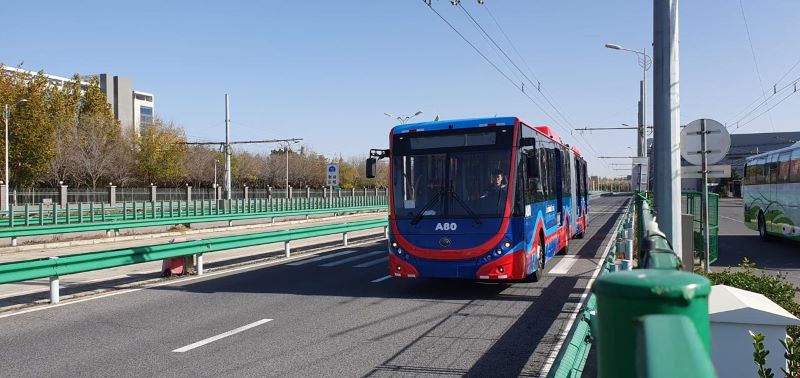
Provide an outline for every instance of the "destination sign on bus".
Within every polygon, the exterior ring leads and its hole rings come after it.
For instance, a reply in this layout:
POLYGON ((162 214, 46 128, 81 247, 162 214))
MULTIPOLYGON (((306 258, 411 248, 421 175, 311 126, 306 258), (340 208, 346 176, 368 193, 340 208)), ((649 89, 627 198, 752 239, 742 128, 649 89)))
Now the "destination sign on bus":
POLYGON ((416 137, 410 138, 410 143, 411 149, 453 148, 460 147, 477 146, 494 145, 496 142, 496 132, 485 132, 483 133, 470 133, 451 135, 416 137))

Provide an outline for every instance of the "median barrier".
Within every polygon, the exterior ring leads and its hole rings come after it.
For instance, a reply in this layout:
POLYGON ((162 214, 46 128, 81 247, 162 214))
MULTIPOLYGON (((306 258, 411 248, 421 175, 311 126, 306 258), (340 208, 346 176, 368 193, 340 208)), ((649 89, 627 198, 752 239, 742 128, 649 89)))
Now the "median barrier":
MULTIPOLYGON (((202 256, 202 254, 280 242, 285 242, 285 256, 290 257, 289 243, 294 240, 339 234, 375 228, 386 228, 389 222, 385 219, 378 219, 327 225, 316 226, 249 234, 218 237, 205 239, 87 253, 4 263, 0 264, 0 284, 17 282, 50 277, 56 284, 51 286, 51 302, 58 302, 58 280, 60 276, 128 265, 162 260, 184 256, 202 256)), ((202 265, 198 264, 197 274, 202 274, 202 265)))
POLYGON ((283 211, 248 213, 238 213, 222 215, 189 216, 169 218, 143 219, 126 221, 61 224, 46 226, 29 226, 0 228, 0 238, 11 238, 12 247, 16 245, 17 238, 22 237, 95 231, 105 231, 107 236, 117 235, 121 229, 161 226, 184 224, 188 225, 195 223, 205 223, 223 221, 232 222, 236 220, 245 220, 267 218, 272 218, 273 222, 276 217, 306 216, 320 214, 337 214, 353 212, 364 212, 386 210, 386 205, 366 206, 283 211))

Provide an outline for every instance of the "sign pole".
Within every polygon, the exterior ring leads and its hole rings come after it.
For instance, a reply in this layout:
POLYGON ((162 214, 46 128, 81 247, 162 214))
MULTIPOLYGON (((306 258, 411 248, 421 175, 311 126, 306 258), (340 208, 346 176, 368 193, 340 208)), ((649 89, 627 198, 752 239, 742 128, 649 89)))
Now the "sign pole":
POLYGON ((708 132, 706 128, 706 119, 701 119, 700 129, 701 149, 701 156, 702 162, 701 166, 702 174, 702 180, 703 186, 702 191, 703 209, 702 213, 703 229, 704 251, 704 257, 705 263, 704 269, 705 273, 710 273, 710 249, 709 220, 708 214, 709 210, 708 183, 708 169, 707 156, 708 152, 707 143, 707 136, 708 132))

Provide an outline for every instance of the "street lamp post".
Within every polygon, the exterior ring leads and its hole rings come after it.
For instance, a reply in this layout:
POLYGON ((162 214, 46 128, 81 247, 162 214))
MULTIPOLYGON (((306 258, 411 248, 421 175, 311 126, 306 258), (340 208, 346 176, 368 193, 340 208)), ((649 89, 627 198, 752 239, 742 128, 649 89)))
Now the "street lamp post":
MULTIPOLYGON (((11 107, 5 103, 4 110, 5 137, 4 140, 4 156, 5 154, 4 163, 5 168, 4 175, 4 181, 2 206, 4 211, 9 208, 9 185, 10 187, 9 174, 9 122, 11 107)), ((13 105, 15 107, 21 103, 27 102, 27 99, 21 99, 13 105)))
POLYGON ((409 116, 401 115, 395 117, 393 114, 389 113, 384 113, 387 117, 394 118, 398 120, 401 124, 405 124, 406 123, 411 119, 423 113, 421 112, 423 111, 418 111, 413 114, 413 115, 409 116))
POLYGON ((652 60, 650 56, 646 54, 646 47, 641 51, 631 50, 615 44, 606 44, 605 47, 610 49, 631 52, 641 56, 639 63, 643 70, 643 77, 640 91, 641 103, 641 120, 638 132, 638 156, 643 157, 647 157, 647 148, 645 139, 647 124, 647 111, 646 94, 647 72, 652 64, 652 60))

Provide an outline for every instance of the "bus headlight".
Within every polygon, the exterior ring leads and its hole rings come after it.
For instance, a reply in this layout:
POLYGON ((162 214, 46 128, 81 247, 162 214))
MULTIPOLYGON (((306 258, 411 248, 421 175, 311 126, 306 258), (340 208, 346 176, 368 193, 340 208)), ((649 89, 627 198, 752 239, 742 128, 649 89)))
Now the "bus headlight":
POLYGON ((403 253, 402 249, 400 248, 397 249, 397 254, 400 255, 404 254, 403 253))
POLYGON ((497 256, 501 255, 503 253, 502 249, 498 248, 498 250, 497 248, 495 252, 497 256))
POLYGON ((509 248, 510 248, 512 244, 511 243, 510 241, 506 240, 503 244, 504 248, 508 249, 509 248))
POLYGON ((398 246, 397 242, 393 242, 395 241, 391 242, 391 244, 390 244, 392 248, 397 248, 398 246))

